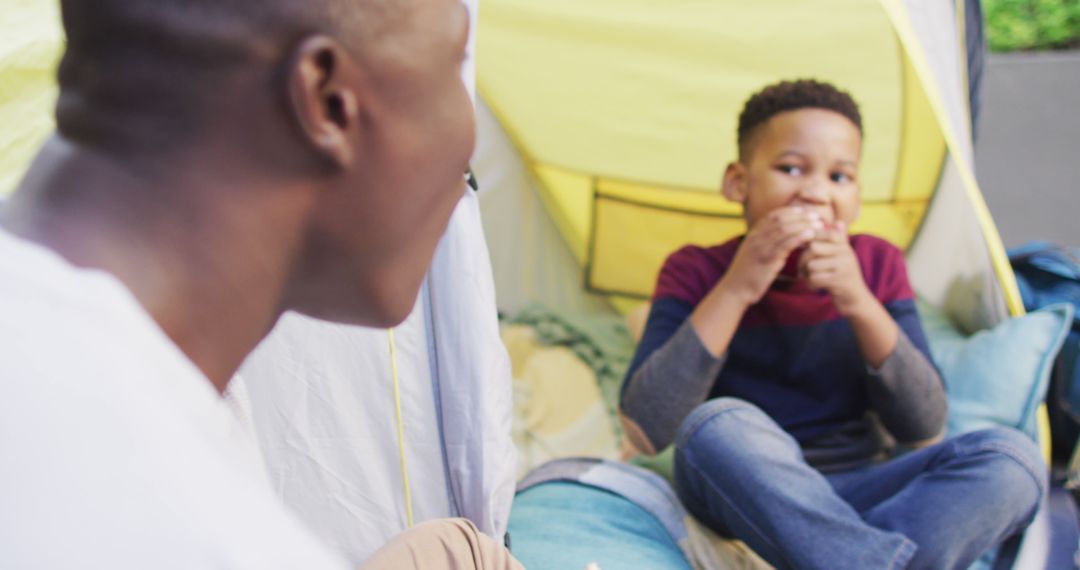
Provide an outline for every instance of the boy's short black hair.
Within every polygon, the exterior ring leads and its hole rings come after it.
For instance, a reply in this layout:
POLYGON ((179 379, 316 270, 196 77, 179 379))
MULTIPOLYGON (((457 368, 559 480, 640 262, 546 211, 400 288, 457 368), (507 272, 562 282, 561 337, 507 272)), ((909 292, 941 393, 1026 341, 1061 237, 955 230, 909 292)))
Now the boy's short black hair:
POLYGON ((747 144, 755 130, 774 116, 783 112, 806 108, 819 108, 836 112, 851 120, 862 134, 863 130, 860 112, 858 106, 850 95, 829 83, 810 79, 802 79, 791 81, 783 81, 767 86, 750 97, 745 104, 739 118, 737 136, 740 159, 747 156, 747 144))

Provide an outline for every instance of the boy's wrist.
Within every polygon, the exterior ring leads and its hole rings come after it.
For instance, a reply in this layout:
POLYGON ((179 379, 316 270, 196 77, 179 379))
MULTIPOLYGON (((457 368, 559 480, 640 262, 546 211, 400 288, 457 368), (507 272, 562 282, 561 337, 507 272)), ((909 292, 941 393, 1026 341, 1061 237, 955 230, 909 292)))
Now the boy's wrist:
POLYGON ((851 319, 856 319, 870 316, 878 311, 880 304, 877 299, 867 288, 863 287, 855 292, 847 302, 838 303, 837 309, 841 316, 851 319))
POLYGON ((900 330, 897 324, 884 306, 868 291, 865 297, 856 305, 851 313, 847 318, 853 329, 861 351, 869 367, 875 370, 880 369, 884 362, 895 349, 900 330))
POLYGON ((712 293, 729 308, 744 311, 750 307, 756 301, 750 287, 742 284, 732 282, 727 275, 717 283, 712 293))
POLYGON ((752 289, 747 288, 745 283, 733 282, 726 278, 718 282, 692 313, 689 320, 703 345, 714 357, 719 357, 726 352, 739 323, 749 306, 754 302, 752 289))

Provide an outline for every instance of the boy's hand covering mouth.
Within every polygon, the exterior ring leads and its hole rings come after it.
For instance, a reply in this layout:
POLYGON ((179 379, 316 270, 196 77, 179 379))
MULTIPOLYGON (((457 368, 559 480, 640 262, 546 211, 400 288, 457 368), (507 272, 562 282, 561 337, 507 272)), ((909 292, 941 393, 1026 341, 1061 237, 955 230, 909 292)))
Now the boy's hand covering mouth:
POLYGON ((799 248, 810 243, 814 236, 825 229, 819 214, 800 206, 789 206, 773 210, 751 227, 740 245, 726 274, 716 286, 724 288, 747 306, 758 302, 781 272, 789 256, 799 248))
POLYGON ((846 317, 851 315, 859 304, 868 295, 872 296, 867 286, 857 257, 851 246, 845 222, 840 221, 817 232, 801 253, 798 264, 799 274, 809 288, 823 291, 830 295, 839 313, 846 317))

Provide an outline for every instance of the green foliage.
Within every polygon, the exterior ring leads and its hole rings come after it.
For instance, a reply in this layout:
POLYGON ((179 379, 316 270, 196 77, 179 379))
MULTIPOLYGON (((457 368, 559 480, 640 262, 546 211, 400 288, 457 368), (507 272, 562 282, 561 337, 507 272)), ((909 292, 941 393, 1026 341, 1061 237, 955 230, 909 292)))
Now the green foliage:
POLYGON ((983 7, 986 20, 986 34, 991 51, 998 52, 1029 50, 1080 49, 1080 0, 983 0, 983 7))

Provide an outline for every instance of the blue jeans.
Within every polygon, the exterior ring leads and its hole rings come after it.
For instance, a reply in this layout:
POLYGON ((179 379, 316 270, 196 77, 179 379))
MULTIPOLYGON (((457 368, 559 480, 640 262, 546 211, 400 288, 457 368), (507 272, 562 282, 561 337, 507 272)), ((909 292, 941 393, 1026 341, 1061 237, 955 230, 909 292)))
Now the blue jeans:
POLYGON ((965 569, 985 551, 1025 528, 1033 518, 1047 488, 1047 470, 1036 445, 1022 433, 1004 428, 973 432, 906 454, 888 462, 844 472, 823 474, 805 463, 799 444, 759 408, 739 399, 719 398, 699 406, 681 424, 676 442, 675 476, 677 493, 689 512, 719 533, 741 539, 776 568, 880 569, 885 568, 965 569))

